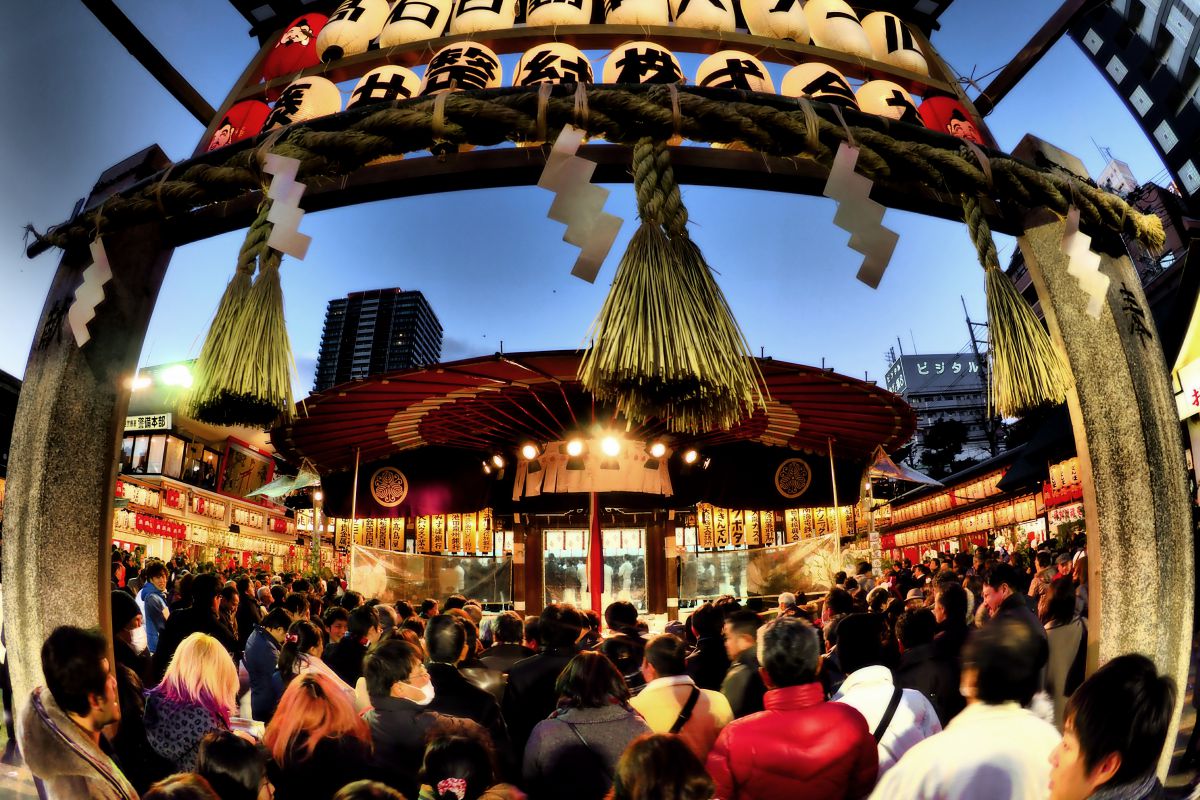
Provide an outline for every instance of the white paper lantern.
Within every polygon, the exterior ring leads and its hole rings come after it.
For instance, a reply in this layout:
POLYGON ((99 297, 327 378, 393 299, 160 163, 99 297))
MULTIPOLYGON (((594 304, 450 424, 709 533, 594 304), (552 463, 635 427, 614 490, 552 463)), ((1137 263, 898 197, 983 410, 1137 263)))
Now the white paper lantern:
POLYGON ((534 47, 524 53, 516 66, 513 82, 513 86, 527 86, 544 83, 556 84, 561 83, 593 83, 593 74, 591 64, 581 51, 571 45, 551 42, 534 47))
POLYGON ((427 65, 421 89, 421 95, 435 94, 455 89, 472 90, 498 87, 502 85, 502 69, 500 61, 494 52, 485 46, 474 42, 465 41, 448 45, 437 52, 427 65))
POLYGON ((370 44, 379 34, 388 18, 390 7, 388 0, 345 0, 336 9, 318 36, 317 51, 321 60, 327 62, 366 52, 370 44))
POLYGON ((456 0, 450 19, 449 31, 450 35, 470 34, 482 31, 508 29, 514 27, 516 15, 516 0, 456 0))
POLYGON ((753 35, 779 39, 793 40, 799 44, 807 44, 810 40, 809 27, 803 4, 798 0, 742 0, 741 7, 749 32, 753 35))
POLYGON ((815 100, 845 107, 858 108, 858 102, 853 89, 843 75, 831 66, 816 61, 795 66, 785 74, 781 87, 781 94, 792 97, 805 97, 815 100))
POLYGON ((365 74, 356 85, 347 104, 347 109, 370 104, 404 100, 417 96, 421 86, 421 79, 409 68, 387 65, 373 70, 365 74))
POLYGON ((736 30, 736 15, 733 0, 670 0, 671 15, 676 27, 705 30, 732 32, 736 30))
POLYGON ((440 37, 445 31, 454 0, 400 0, 392 10, 379 37, 379 46, 385 48, 440 37))
POLYGON ((695 81, 696 85, 705 87, 735 89, 773 94, 775 90, 771 77, 763 63, 750 54, 733 50, 718 51, 704 60, 698 67, 695 81))
POLYGON ((863 84, 856 94, 861 111, 919 125, 923 125, 919 112, 911 96, 898 84, 884 80, 875 80, 863 84))
POLYGON ((897 15, 886 12, 873 12, 862 19, 862 26, 872 47, 873 56, 876 60, 923 75, 929 75, 929 68, 926 60, 910 30, 897 15))
POLYGON ((849 54, 859 55, 865 58, 872 58, 872 51, 870 43, 855 13, 844 0, 808 0, 805 10, 813 43, 818 46, 849 54))
POLYGON ((530 26, 577 25, 585 25, 590 24, 593 6, 593 0, 527 0, 526 13, 526 24, 530 26))
POLYGON ((603 72, 603 82, 607 84, 623 83, 627 84, 648 83, 685 83, 686 79, 678 61, 670 51, 655 43, 643 41, 626 42, 614 50, 607 58, 603 72))
POLYGON ((327 79, 316 76, 296 80, 284 90, 275 104, 263 127, 265 131, 327 115, 337 113, 341 110, 341 95, 336 85, 327 79))
POLYGON ((606 23, 612 25, 631 25, 664 26, 669 24, 670 18, 670 13, 667 0, 604 0, 605 16, 606 23))

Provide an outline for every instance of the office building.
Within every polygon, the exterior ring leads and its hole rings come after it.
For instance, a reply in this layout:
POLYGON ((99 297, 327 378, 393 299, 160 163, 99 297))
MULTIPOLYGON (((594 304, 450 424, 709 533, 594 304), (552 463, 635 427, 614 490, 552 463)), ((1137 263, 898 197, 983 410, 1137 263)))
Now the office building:
POLYGON ((340 384, 374 375, 419 367, 438 362, 440 358, 443 330, 428 301, 421 292, 392 288, 353 293, 329 302, 322 337, 313 392, 319 392, 340 384))
POLYGON ((955 420, 966 426, 968 434, 959 460, 983 460, 993 456, 988 434, 987 390, 983 369, 974 354, 945 354, 902 355, 891 362, 885 375, 885 385, 888 390, 903 397, 915 411, 917 418, 917 432, 913 442, 913 460, 920 463, 928 430, 940 420, 955 420))

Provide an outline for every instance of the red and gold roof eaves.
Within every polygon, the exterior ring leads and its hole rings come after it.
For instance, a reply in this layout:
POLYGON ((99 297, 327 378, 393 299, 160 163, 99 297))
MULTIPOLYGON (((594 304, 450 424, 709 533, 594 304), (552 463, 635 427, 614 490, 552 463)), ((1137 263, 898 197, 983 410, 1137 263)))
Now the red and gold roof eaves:
MULTIPOLYGON (((606 421, 623 431, 626 421, 614 418, 613 408, 595 403, 576 378, 581 352, 547 351, 530 353, 498 354, 379 376, 334 387, 305 399, 297 408, 297 420, 272 432, 272 442, 282 457, 297 464, 306 457, 323 472, 352 468, 357 450, 364 464, 401 451, 435 445, 509 454, 526 441, 557 441, 606 421)), ((640 439, 664 438, 676 449, 749 441, 824 454, 831 438, 838 456, 867 458, 878 444, 891 451, 904 444, 915 431, 915 414, 901 398, 871 383, 818 368, 767 359, 758 360, 771 398, 765 411, 761 409, 731 430, 688 435, 668 433, 666 422, 656 420, 630 428, 629 437, 640 439)))

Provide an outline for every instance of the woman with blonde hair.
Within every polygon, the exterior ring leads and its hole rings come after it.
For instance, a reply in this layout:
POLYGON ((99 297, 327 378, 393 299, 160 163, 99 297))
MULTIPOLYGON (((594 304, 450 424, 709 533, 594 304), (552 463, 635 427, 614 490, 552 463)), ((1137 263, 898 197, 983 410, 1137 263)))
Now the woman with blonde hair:
POLYGON ((330 800, 343 785, 354 781, 372 777, 369 764, 371 745, 369 727, 357 714, 353 704, 341 688, 326 676, 316 672, 304 672, 297 676, 285 690, 276 712, 266 730, 263 742, 271 756, 268 772, 277 800, 330 800))
POLYGON ((230 730, 230 718, 237 708, 236 695, 239 688, 238 674, 226 649, 216 638, 197 631, 185 638, 174 653, 161 683, 147 694, 144 720, 147 742, 156 753, 171 762, 176 772, 191 772, 195 770, 200 741, 211 731, 230 730))

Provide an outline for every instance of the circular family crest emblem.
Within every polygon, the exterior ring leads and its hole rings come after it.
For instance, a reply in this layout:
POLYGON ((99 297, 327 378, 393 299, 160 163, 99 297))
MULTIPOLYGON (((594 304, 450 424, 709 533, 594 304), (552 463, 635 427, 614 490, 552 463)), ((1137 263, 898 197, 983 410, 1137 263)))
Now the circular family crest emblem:
POLYGON ((372 496, 379 505, 389 508, 397 506, 403 502, 407 495, 409 486, 406 477, 398 468, 388 466, 379 469, 371 476, 370 487, 372 496))
POLYGON ((775 473, 775 486, 778 492, 786 498, 793 499, 802 495, 809 487, 812 477, 811 469, 806 462, 799 458, 790 458, 780 464, 775 473))

